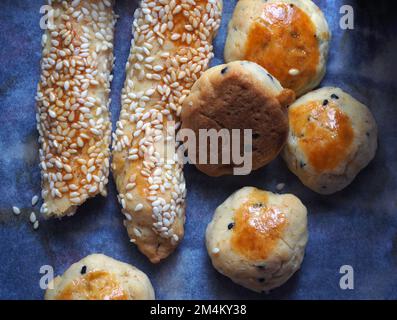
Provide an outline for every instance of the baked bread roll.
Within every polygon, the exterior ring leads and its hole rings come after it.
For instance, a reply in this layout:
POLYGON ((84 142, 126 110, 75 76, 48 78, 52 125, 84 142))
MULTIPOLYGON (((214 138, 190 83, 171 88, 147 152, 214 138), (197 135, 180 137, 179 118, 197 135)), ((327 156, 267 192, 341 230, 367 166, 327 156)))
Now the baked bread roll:
POLYGON ((69 267, 62 276, 58 276, 50 283, 45 295, 45 300, 153 300, 155 297, 152 285, 145 273, 130 265, 113 259, 102 254, 92 254, 69 267))
POLYGON ((324 87, 303 96, 289 107, 289 116, 290 130, 288 140, 283 152, 283 156, 290 170, 299 177, 302 183, 314 191, 321 194, 331 194, 341 190, 350 184, 359 172, 374 158, 377 147, 377 126, 374 118, 367 107, 339 88, 324 87))
POLYGON ((255 170, 266 165, 274 159, 282 149, 286 141, 288 133, 288 127, 287 106, 293 102, 295 98, 294 91, 287 89, 283 89, 278 80, 257 64, 247 61, 236 61, 225 65, 216 66, 205 72, 194 85, 189 96, 185 99, 182 114, 182 127, 194 131, 196 138, 193 143, 187 139, 186 144, 187 149, 195 148, 195 159, 191 159, 199 170, 210 176, 218 176, 234 174, 249 174, 251 170, 255 170), (225 136, 221 146, 220 139, 215 142, 217 148, 211 150, 210 139, 207 139, 208 145, 205 156, 208 161, 203 161, 202 149, 203 138, 199 136, 204 131, 215 130, 219 135, 227 130, 230 143, 227 147, 225 136), (246 163, 237 163, 232 155, 237 152, 246 154, 245 159, 246 163), (236 129, 240 130, 238 140, 233 135, 236 129), (251 129, 252 133, 245 137, 244 130, 251 129), (244 147, 252 144, 252 154, 244 147), (235 148, 240 147, 240 152, 235 148))
POLYGON ((116 19, 113 10, 113 2, 108 0, 64 1, 49 1, 54 13, 54 27, 50 30, 46 30, 42 38, 43 56, 41 63, 41 76, 37 94, 37 127, 39 132, 40 154, 40 163, 42 175, 42 195, 44 202, 41 211, 46 217, 60 217, 74 214, 78 206, 98 194, 106 195, 106 185, 108 181, 111 129, 109 113, 111 72, 114 63, 113 52, 113 35, 116 19))
POLYGON ((132 46, 126 69, 127 74, 122 96, 122 109, 113 138, 113 155, 112 170, 116 183, 123 212, 126 218, 125 225, 132 242, 155 264, 174 251, 184 234, 186 188, 182 170, 182 164, 176 153, 175 132, 179 127, 182 104, 194 83, 207 68, 213 55, 212 40, 220 25, 222 2, 218 0, 193 1, 189 0, 174 1, 152 0, 144 0, 134 16, 132 46))
POLYGON ((286 282, 300 267, 303 260, 305 248, 308 239, 307 224, 307 210, 298 198, 290 194, 280 195, 250 187, 246 187, 237 191, 216 209, 213 219, 206 229, 206 241, 207 249, 213 265, 217 270, 238 284, 257 292, 265 292, 280 286, 286 282))
POLYGON ((240 0, 237 4, 232 18, 230 22, 225 50, 225 62, 237 60, 249 60, 260 64, 279 80, 282 86, 294 90, 298 96, 309 91, 318 85, 324 76, 331 35, 326 19, 320 9, 310 0, 240 0))

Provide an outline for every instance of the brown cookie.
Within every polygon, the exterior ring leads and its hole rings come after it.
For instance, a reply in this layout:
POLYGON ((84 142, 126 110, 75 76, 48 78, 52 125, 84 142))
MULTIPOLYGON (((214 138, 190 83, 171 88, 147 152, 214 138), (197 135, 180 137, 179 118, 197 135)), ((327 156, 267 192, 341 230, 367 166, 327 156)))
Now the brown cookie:
MULTIPOLYGON (((190 95, 185 99, 182 114, 182 129, 192 129, 196 137, 196 154, 193 160, 199 170, 211 176, 220 176, 235 173, 234 168, 243 166, 233 154, 236 154, 236 147, 240 146, 240 153, 247 151, 251 145, 244 135, 243 129, 252 129, 252 171, 266 165, 276 157, 282 149, 286 141, 288 133, 288 120, 287 107, 294 101, 295 96, 292 90, 283 89, 278 80, 257 64, 246 61, 237 61, 228 64, 215 67, 205 72, 193 87, 190 95), (230 136, 232 149, 219 143, 222 139, 218 139, 218 148, 210 149, 210 139, 200 141, 202 132, 200 129, 214 129, 219 133, 221 129, 230 136), (233 139, 233 129, 240 129, 240 133, 235 135, 241 139, 233 139), (200 151, 207 154, 207 161, 203 163, 203 153, 200 160, 200 151), (211 155, 213 159, 218 156, 217 162, 209 162, 211 155), (207 144, 207 151, 203 147, 207 144)), ((189 149, 193 147, 194 143, 185 140, 189 149)))

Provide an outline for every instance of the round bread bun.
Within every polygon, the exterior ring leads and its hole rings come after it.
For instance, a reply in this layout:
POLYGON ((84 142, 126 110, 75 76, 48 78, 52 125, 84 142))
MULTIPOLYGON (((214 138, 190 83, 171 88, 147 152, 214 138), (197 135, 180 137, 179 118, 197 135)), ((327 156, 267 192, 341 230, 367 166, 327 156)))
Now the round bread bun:
POLYGON ((329 45, 331 34, 326 20, 321 10, 310 0, 240 0, 237 4, 232 18, 229 24, 228 35, 224 54, 226 62, 238 60, 249 60, 257 63, 264 67, 279 80, 283 87, 292 89, 299 96, 315 88, 321 81, 325 74, 329 45))
POLYGON ((236 283, 257 292, 266 292, 282 285, 299 269, 303 260, 305 248, 308 239, 307 224, 307 210, 298 198, 290 194, 280 195, 250 187, 245 187, 234 193, 216 209, 214 216, 206 231, 206 246, 213 265, 219 272, 228 277, 236 283))
POLYGON ((195 163, 198 169, 210 176, 219 176, 233 174, 236 167, 241 167, 241 164, 235 162, 232 154, 237 142, 240 142, 240 150, 246 150, 244 129, 252 129, 252 149, 252 169, 255 170, 267 164, 277 156, 284 146, 288 133, 287 107, 294 101, 295 97, 293 91, 283 89, 278 80, 257 64, 246 61, 236 61, 231 63, 214 67, 205 72, 194 85, 189 96, 185 99, 181 116, 183 129, 191 129, 196 135, 196 158, 191 160, 195 163), (227 130, 229 136, 233 138, 233 129, 239 129, 240 141, 231 138, 230 162, 224 160, 222 154, 226 149, 218 142, 218 148, 212 153, 218 152, 218 161, 210 162, 211 150, 208 138, 207 155, 207 161, 200 161, 199 157, 204 143, 200 143, 200 129, 215 129, 217 133, 227 130))
POLYGON ((314 191, 321 194, 331 194, 341 190, 350 184, 358 173, 374 158, 377 147, 377 126, 374 118, 367 107, 339 88, 324 87, 303 96, 289 107, 289 116, 290 130, 287 144, 283 151, 283 156, 290 170, 299 177, 302 183, 314 191))
POLYGON ((92 254, 69 267, 63 275, 55 278, 49 285, 45 295, 45 300, 153 300, 155 297, 153 288, 149 279, 143 272, 128 264, 113 259, 102 254, 92 254))

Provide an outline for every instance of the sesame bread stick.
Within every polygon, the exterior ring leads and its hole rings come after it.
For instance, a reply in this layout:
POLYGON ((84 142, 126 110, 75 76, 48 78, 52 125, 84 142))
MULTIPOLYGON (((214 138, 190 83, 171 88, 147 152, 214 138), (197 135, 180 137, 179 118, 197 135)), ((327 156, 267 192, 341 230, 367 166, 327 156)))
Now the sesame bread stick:
POLYGON ((184 233, 186 188, 181 164, 178 160, 174 135, 180 124, 181 106, 194 83, 207 68, 213 55, 212 41, 220 25, 222 6, 222 0, 143 0, 134 15, 132 45, 126 68, 126 80, 122 95, 122 109, 113 138, 113 155, 112 170, 119 194, 118 196, 125 216, 125 225, 132 242, 136 244, 141 252, 149 258, 151 262, 156 263, 170 255, 181 241, 184 233))
POLYGON ((111 72, 114 64, 113 49, 113 35, 116 19, 113 9, 113 0, 78 0, 68 1, 52 0, 48 1, 54 12, 53 28, 45 30, 42 40, 43 49, 41 65, 41 75, 37 95, 37 126, 39 133, 41 174, 42 178, 42 196, 44 201, 41 211, 46 217, 60 217, 74 214, 78 206, 98 194, 106 196, 106 185, 108 180, 111 132, 110 114, 108 108, 110 101, 109 96, 112 77, 111 72))

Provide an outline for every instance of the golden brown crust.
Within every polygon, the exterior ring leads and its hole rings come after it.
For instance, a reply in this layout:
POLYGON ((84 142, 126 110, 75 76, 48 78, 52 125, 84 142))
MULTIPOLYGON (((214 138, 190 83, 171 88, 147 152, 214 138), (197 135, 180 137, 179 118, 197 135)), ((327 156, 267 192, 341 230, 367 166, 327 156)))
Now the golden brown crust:
POLYGON ((229 24, 228 33, 224 51, 225 61, 229 62, 237 60, 247 60, 255 62, 261 65, 278 78, 284 87, 295 90, 297 96, 300 96, 318 85, 325 74, 326 64, 331 34, 326 20, 322 12, 312 0, 239 0, 229 24))
POLYGON ((289 111, 290 132, 283 152, 283 156, 290 170, 299 177, 302 183, 314 191, 321 194, 332 194, 341 190, 348 186, 362 169, 366 167, 376 154, 378 132, 376 122, 369 108, 347 93, 336 87, 322 87, 303 96, 290 106, 289 111))
MULTIPOLYGON (((255 170, 271 162, 279 153, 285 144, 288 132, 287 106, 294 101, 295 97, 293 91, 285 89, 276 94, 272 90, 268 90, 264 84, 238 62, 216 67, 216 72, 211 70, 203 75, 194 86, 192 94, 185 100, 182 115, 182 127, 192 129, 198 138, 200 129, 214 129, 219 130, 225 128, 231 133, 231 129, 252 129, 253 139, 252 156, 253 160, 252 167, 255 170)), ((222 148, 218 148, 218 153, 219 164, 196 164, 199 170, 211 176, 219 176, 233 173, 236 164, 222 164, 222 148)), ((208 154, 207 159, 209 159, 209 148, 207 148, 208 154)), ((196 163, 197 163, 199 154, 197 153, 196 163)), ((245 141, 241 138, 241 144, 245 141)))
POLYGON ((245 187, 237 191, 222 203, 216 210, 213 218, 207 227, 206 234, 206 246, 213 265, 218 271, 231 279, 236 283, 255 291, 260 292, 271 290, 283 284, 299 269, 303 259, 306 244, 308 239, 307 222, 307 209, 298 198, 291 194, 275 194, 252 187, 245 187))
POLYGON ((222 0, 213 1, 205 0, 195 1, 181 0, 173 1, 143 0, 134 17, 133 28, 134 38, 127 66, 127 75, 122 95, 122 108, 113 141, 113 157, 112 170, 116 183, 122 210, 126 218, 125 225, 131 240, 153 263, 157 263, 172 253, 183 238, 184 233, 186 188, 181 163, 177 161, 175 141, 171 127, 179 128, 181 105, 194 83, 207 68, 212 57, 212 40, 219 28, 222 5, 222 0))
POLYGON ((110 83, 112 79, 111 72, 114 63, 113 52, 113 34, 116 17, 113 11, 113 1, 94 0, 77 2, 55 0, 48 2, 57 13, 54 17, 53 27, 45 31, 42 41, 43 49, 41 80, 38 86, 37 100, 39 141, 40 145, 40 163, 42 171, 42 196, 44 201, 41 211, 46 217, 61 217, 74 214, 78 206, 99 194, 106 195, 106 185, 108 181, 110 151, 111 127, 109 107, 110 83))
POLYGON ((91 254, 70 266, 61 276, 57 276, 49 285, 45 293, 45 300, 151 300, 155 298, 155 294, 151 283, 147 275, 135 267, 126 263, 111 258, 102 254, 91 254))

